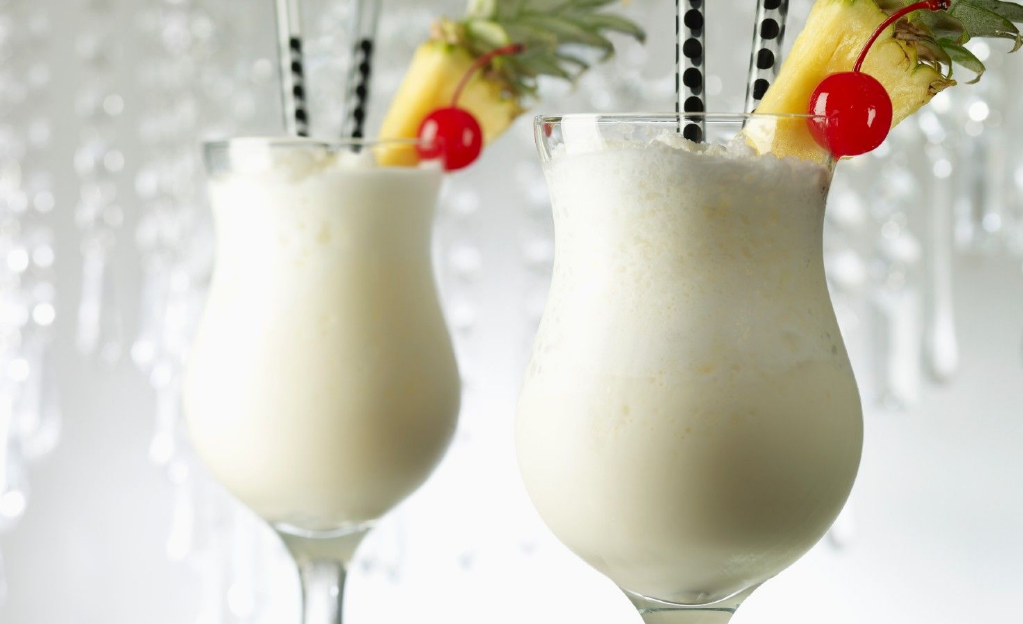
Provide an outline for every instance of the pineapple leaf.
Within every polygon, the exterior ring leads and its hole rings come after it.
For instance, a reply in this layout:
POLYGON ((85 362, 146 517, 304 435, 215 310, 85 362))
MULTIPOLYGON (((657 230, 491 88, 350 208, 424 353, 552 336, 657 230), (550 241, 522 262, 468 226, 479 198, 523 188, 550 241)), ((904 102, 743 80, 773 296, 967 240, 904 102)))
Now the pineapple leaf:
POLYGON ((528 24, 517 22, 507 23, 505 28, 511 41, 516 41, 525 42, 529 47, 534 49, 538 48, 550 50, 556 49, 558 42, 557 36, 541 28, 528 24))
POLYGON ((949 9, 949 14, 960 21, 964 26, 969 37, 982 37, 1009 38, 1017 41, 1017 50, 1021 42, 1019 30, 1010 20, 992 11, 978 6, 971 0, 959 0, 949 9))
POLYGON ((603 59, 610 57, 614 49, 613 43, 601 34, 587 29, 572 21, 558 16, 535 14, 531 14, 522 18, 521 23, 538 27, 555 35, 561 43, 577 43, 593 47, 602 50, 604 54, 603 59))
POLYGON ((936 12, 922 11, 915 14, 911 17, 911 21, 920 23, 930 30, 933 35, 936 39, 948 39, 960 44, 965 42, 969 38, 966 33, 966 28, 963 23, 954 17, 943 11, 936 12))
POLYGON ((943 39, 938 41, 939 45, 945 50, 954 62, 965 67, 976 74, 973 80, 970 81, 966 84, 973 84, 979 81, 982 76, 985 72, 986 68, 982 61, 966 48, 948 39, 943 39))
POLYGON ((995 13, 1006 19, 1016 23, 1023 23, 1023 6, 1015 3, 998 0, 970 0, 970 3, 975 6, 995 13))
POLYGON ((474 18, 490 19, 496 15, 498 10, 498 0, 469 0, 467 11, 467 15, 474 18))
POLYGON ((951 56, 941 44, 932 39, 921 39, 916 42, 918 48, 918 52, 921 48, 924 52, 919 54, 921 58, 927 57, 925 60, 934 64, 939 71, 941 66, 952 66, 953 60, 951 56))
POLYGON ((614 45, 609 35, 615 32, 644 42, 646 34, 635 22, 623 16, 603 9, 623 0, 468 0, 467 16, 460 21, 442 20, 434 26, 434 38, 462 47, 477 57, 513 42, 525 45, 525 53, 493 60, 488 67, 488 76, 504 83, 511 95, 521 100, 536 94, 538 76, 548 76, 574 81, 590 67, 590 52, 596 51, 604 61, 614 53, 614 45), (578 49, 582 58, 571 55, 578 49))
POLYGON ((538 91, 536 85, 535 76, 533 76, 519 64, 515 58, 508 58, 506 63, 502 67, 502 72, 518 97, 531 96, 536 96, 538 91))
POLYGON ((614 3, 620 0, 570 0, 561 4, 555 8, 551 12, 558 14, 585 14, 592 13, 614 3))
POLYGON ((574 55, 563 52, 556 52, 555 57, 565 65, 575 65, 580 73, 589 69, 590 65, 588 62, 574 55))
POLYGON ((590 30, 596 31, 600 30, 617 32, 628 35, 641 42, 645 42, 646 38, 646 33, 639 25, 627 18, 617 15, 602 13, 604 14, 591 14, 580 16, 578 19, 579 23, 590 30))
POLYGON ((493 49, 508 45, 511 41, 507 32, 497 23, 493 21, 481 19, 473 19, 466 22, 465 27, 467 36, 475 42, 481 42, 485 45, 479 47, 487 49, 493 49))
POLYGON ((1011 33, 999 33, 1003 38, 1014 39, 1014 43, 1013 47, 1008 53, 1013 53, 1023 48, 1023 34, 1016 30, 1015 34, 1011 33))
POLYGON ((590 13, 598 11, 609 5, 619 2, 621 0, 498 0, 499 4, 510 8, 502 13, 507 16, 513 16, 528 12, 548 14, 560 14, 572 12, 581 13, 590 13), (510 6, 515 4, 519 6, 510 6))
POLYGON ((562 7, 589 12, 614 4, 621 0, 569 0, 563 4, 562 7))
POLYGON ((929 65, 937 72, 941 73, 946 82, 952 81, 953 73, 953 61, 948 53, 941 45, 934 41, 923 41, 916 44, 916 49, 918 54, 918 58, 924 63, 929 65))
POLYGON ((503 21, 527 10, 530 0, 499 0, 496 6, 496 19, 503 21))
POLYGON ((535 55, 530 57, 518 59, 520 65, 524 67, 534 75, 545 75, 570 80, 573 75, 564 69, 555 61, 544 55, 535 55))

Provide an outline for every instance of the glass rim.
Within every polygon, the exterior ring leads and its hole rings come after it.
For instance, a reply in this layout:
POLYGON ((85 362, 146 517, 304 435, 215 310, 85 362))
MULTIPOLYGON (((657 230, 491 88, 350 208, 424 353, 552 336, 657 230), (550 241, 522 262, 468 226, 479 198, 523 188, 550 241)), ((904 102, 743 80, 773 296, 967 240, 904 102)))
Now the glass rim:
POLYGON ((788 120, 818 120, 826 122, 828 118, 822 115, 791 113, 727 113, 705 112, 694 113, 673 111, 669 112, 580 113, 572 113, 556 115, 535 115, 534 125, 557 124, 567 121, 583 120, 601 123, 614 123, 638 125, 671 122, 677 122, 681 120, 701 121, 713 124, 740 123, 752 120, 763 119, 788 120))
POLYGON ((292 136, 238 136, 229 138, 213 139, 201 141, 202 148, 206 152, 225 150, 235 146, 251 145, 273 149, 304 148, 321 148, 327 151, 338 151, 350 148, 370 148, 392 145, 396 146, 405 145, 412 147, 427 144, 424 140, 416 138, 377 139, 371 138, 339 138, 333 139, 292 136))

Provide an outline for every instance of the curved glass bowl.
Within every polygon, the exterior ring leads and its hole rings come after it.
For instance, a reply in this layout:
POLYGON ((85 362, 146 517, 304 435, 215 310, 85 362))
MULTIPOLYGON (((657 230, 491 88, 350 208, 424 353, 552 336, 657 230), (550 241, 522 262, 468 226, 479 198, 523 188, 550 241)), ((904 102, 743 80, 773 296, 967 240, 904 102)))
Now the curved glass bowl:
POLYGON ((460 381, 450 336, 442 313, 431 262, 434 216, 444 174, 438 166, 380 166, 381 152, 416 145, 412 142, 337 141, 285 138, 241 138, 204 145, 216 241, 216 260, 210 290, 189 355, 183 389, 183 405, 190 437, 198 456, 227 490, 276 529, 296 559, 302 580, 305 624, 337 624, 340 620, 344 574, 355 547, 376 521, 418 488, 431 475, 454 435, 460 403, 460 381))
POLYGON ((754 588, 796 561, 823 536, 844 505, 857 472, 862 445, 862 417, 857 389, 827 288, 822 255, 823 217, 834 164, 819 147, 806 145, 809 116, 700 115, 706 143, 686 141, 678 129, 697 116, 627 114, 538 117, 534 126, 551 198, 555 228, 555 256, 551 289, 521 391, 516 420, 516 444, 520 470, 532 501, 551 531, 570 549, 617 584, 632 599, 649 623, 724 622, 754 588))

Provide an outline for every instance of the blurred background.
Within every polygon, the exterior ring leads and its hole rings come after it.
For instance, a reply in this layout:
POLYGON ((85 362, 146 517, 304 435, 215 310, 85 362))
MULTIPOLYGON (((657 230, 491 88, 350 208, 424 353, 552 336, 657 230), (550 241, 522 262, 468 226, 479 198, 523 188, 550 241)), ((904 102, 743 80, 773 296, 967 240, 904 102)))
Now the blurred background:
MULTIPOLYGON (((178 378, 208 281, 213 252, 197 146, 200 138, 282 132, 272 0, 0 0, 0 466, 0 622, 7 624, 243 624, 297 622, 298 578, 274 534, 226 495, 193 459, 180 423, 178 378)), ((864 463, 850 503, 828 536, 804 559, 754 594, 733 621, 738 624, 1023 622, 1023 348, 1023 59, 982 42, 970 46, 991 68, 979 85, 955 88, 898 129, 878 152, 841 165, 829 208, 826 242, 828 277, 867 409, 864 463)), ((636 614, 611 583, 576 559, 545 531, 518 481, 510 433, 516 392, 545 296, 553 252, 548 198, 525 117, 467 172, 450 176, 442 199, 435 260, 464 378, 464 407, 455 444, 429 483, 381 523, 360 549, 350 577, 346 613, 353 624, 404 622, 490 623, 637 622, 636 614)), ((674 100, 674 2, 635 0, 624 10, 644 23, 651 36, 646 47, 621 38, 619 55, 574 87, 549 83, 537 112, 671 110, 674 100)), ((314 135, 337 133, 336 107, 351 57, 350 0, 307 0, 302 4, 314 135)), ((387 0, 378 32, 368 132, 371 136, 413 50, 439 14, 462 15, 461 0, 387 0)), ((708 8, 709 109, 732 113, 742 108, 755 1, 717 0, 708 8)), ((789 44, 809 8, 808 0, 792 0, 789 44)))

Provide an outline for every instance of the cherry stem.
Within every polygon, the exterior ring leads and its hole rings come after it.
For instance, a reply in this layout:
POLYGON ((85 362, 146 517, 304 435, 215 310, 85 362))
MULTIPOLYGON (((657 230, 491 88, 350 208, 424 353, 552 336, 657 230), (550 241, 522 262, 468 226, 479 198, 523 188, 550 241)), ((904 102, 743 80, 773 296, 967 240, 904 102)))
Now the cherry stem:
POLYGON ((452 99, 452 107, 456 107, 460 96, 470 80, 478 70, 490 63, 495 57, 522 53, 525 49, 525 44, 517 43, 495 49, 477 58, 463 76, 457 86, 452 99))
POLYGON ((923 9, 934 11, 947 10, 950 4, 949 0, 924 0, 908 6, 897 11, 887 18, 874 32, 864 47, 854 67, 854 72, 861 72, 861 68, 871 47, 883 32, 893 24, 910 13, 923 9))

